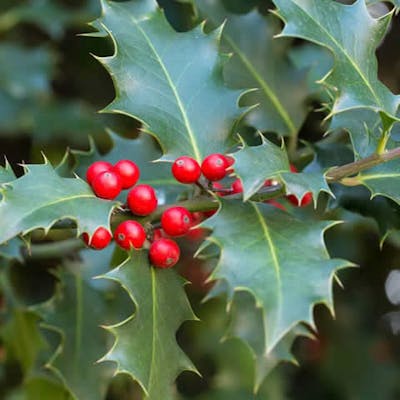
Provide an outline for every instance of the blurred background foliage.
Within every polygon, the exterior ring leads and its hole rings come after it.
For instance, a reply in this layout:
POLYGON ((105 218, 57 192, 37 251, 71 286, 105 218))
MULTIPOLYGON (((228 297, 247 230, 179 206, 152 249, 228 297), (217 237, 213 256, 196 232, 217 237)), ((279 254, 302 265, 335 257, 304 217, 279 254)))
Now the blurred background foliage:
MULTIPOLYGON (((332 256, 348 259, 361 266, 339 273, 344 287, 334 283, 336 314, 335 320, 322 304, 314 309, 317 333, 315 339, 304 337, 296 338, 293 351, 299 366, 282 362, 265 380, 256 396, 252 392, 252 384, 255 372, 251 353, 244 343, 236 339, 223 340, 229 321, 224 300, 218 298, 202 303, 206 290, 204 278, 213 266, 210 262, 193 261, 202 264, 201 268, 182 269, 182 273, 193 283, 187 287, 188 296, 202 323, 185 323, 178 333, 179 342, 202 374, 202 378, 185 371, 177 380, 177 398, 204 400, 235 399, 351 400, 394 400, 400 398, 400 318, 398 314, 400 283, 395 270, 400 267, 400 241, 394 230, 400 226, 400 209, 393 203, 381 197, 369 202, 366 190, 349 190, 336 187, 336 199, 329 204, 329 213, 347 222, 329 231, 327 235, 328 248, 332 256), (381 232, 392 232, 381 247, 381 232)), ((110 77, 91 54, 110 55, 113 47, 107 38, 79 36, 92 29, 86 24, 100 15, 99 0, 2 0, 0 4, 0 155, 6 157, 19 175, 18 162, 42 162, 41 150, 55 166, 61 160, 67 147, 83 150, 89 150, 89 134, 93 139, 100 154, 108 151, 114 143, 105 129, 110 128, 124 138, 136 138, 140 124, 126 117, 96 113, 113 100, 114 92, 110 77)), ((30 307, 49 299, 57 289, 60 278, 54 274, 56 265, 74 271, 77 260, 24 261, 9 257, 17 243, 10 242, 9 247, 0 257, 1 302, 0 307, 0 399, 15 400, 47 400, 70 399, 57 376, 42 368, 57 346, 57 334, 37 329, 37 315, 30 307)), ((400 24, 397 16, 385 41, 378 51, 380 79, 397 94, 400 88, 400 24)), ((190 0, 159 0, 171 24, 179 31, 190 30, 200 19, 201 0, 198 10, 190 0)), ((119 310, 112 315, 115 323, 131 312, 123 293, 113 296, 114 290, 108 288, 93 300, 102 304, 101 312, 106 316, 110 310, 119 310)), ((106 390, 108 400, 131 400, 140 398, 139 389, 124 374, 114 378, 106 390)), ((326 159, 335 164, 351 161, 345 134, 342 142, 326 149, 322 143, 314 146, 317 156, 314 161, 326 166, 326 159)), ((312 143, 318 141, 324 132, 324 111, 314 111, 308 114, 300 130, 300 139, 312 143)), ((268 0, 222 0, 231 14, 244 15, 256 7, 262 15, 273 7, 268 0)), ((107 270, 110 264, 93 252, 83 251, 79 261, 88 275, 87 285, 92 285, 89 278, 107 270)), ((301 66, 301 58, 295 55, 305 44, 295 40, 285 51, 301 66)), ((199 243, 195 241, 183 243, 186 257, 191 257, 199 243)), ((317 96, 309 106, 319 110, 323 99, 317 96)), ((243 133, 251 138, 255 131, 249 126, 242 126, 243 133)), ((109 337, 102 346, 109 348, 109 337)))

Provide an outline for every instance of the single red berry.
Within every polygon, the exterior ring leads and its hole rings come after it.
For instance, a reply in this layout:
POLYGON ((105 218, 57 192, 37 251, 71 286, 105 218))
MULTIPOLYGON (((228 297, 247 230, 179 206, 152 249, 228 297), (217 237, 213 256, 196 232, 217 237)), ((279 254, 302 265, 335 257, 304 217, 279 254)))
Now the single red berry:
POLYGON ((205 218, 206 219, 216 214, 217 210, 211 210, 209 211, 204 211, 203 214, 205 218))
POLYGON ((164 237, 164 233, 162 229, 158 228, 156 229, 154 229, 153 234, 153 241, 160 239, 164 237))
POLYGON ((217 154, 212 154, 206 157, 203 161, 201 166, 201 170, 203 174, 208 180, 213 181, 217 181, 222 179, 226 176, 228 164, 226 159, 224 155, 216 153, 217 154))
POLYGON ((111 163, 103 161, 99 161, 92 163, 88 168, 86 174, 86 178, 87 182, 91 185, 93 181, 99 174, 104 172, 111 171, 113 167, 111 163))
POLYGON ((178 262, 180 255, 180 251, 179 247, 175 241, 166 238, 162 238, 152 243, 149 250, 149 255, 151 263, 154 267, 161 268, 170 268, 174 266, 178 262))
POLYGON ((263 186, 263 187, 267 187, 272 186, 273 182, 272 179, 268 179, 264 181, 263 186))
POLYGON ((117 228, 114 233, 114 238, 118 245, 125 250, 129 250, 133 248, 137 249, 141 249, 146 239, 146 233, 142 225, 136 221, 128 220, 121 223, 117 228))
POLYGON ((284 211, 286 211, 286 208, 280 203, 274 200, 269 200, 265 202, 269 204, 270 204, 284 211))
POLYGON ((298 173, 298 171, 296 167, 292 164, 290 164, 290 171, 293 173, 298 173))
POLYGON ((103 249, 108 246, 111 241, 112 237, 112 236, 109 230, 103 227, 100 227, 96 229, 91 238, 89 238, 89 234, 85 232, 81 235, 86 245, 91 247, 94 249, 99 250, 103 249))
POLYGON ((155 191, 151 186, 145 184, 141 184, 136 186, 128 192, 127 202, 130 209, 132 213, 140 216, 144 216, 148 215, 154 211, 157 207, 158 202, 155 191))
POLYGON ((197 182, 201 175, 201 169, 197 161, 190 157, 183 156, 176 159, 172 166, 171 170, 173 175, 177 181, 183 183, 188 184, 197 182))
POLYGON ((120 193, 122 189, 120 177, 113 171, 107 171, 101 173, 93 180, 92 185, 93 190, 98 197, 111 200, 117 197, 120 193))
POLYGON ((133 162, 129 160, 120 160, 113 166, 113 171, 118 174, 121 180, 122 189, 126 189, 130 188, 136 184, 139 179, 140 175, 140 171, 138 166, 133 162))
POLYGON ((242 183, 240 179, 237 179, 232 183, 231 188, 233 193, 242 193, 243 191, 243 187, 242 183))
POLYGON ((235 162, 235 159, 233 157, 225 155, 225 159, 227 164, 227 173, 231 173, 234 172, 234 168, 232 167, 235 162))
POLYGON ((205 234, 205 229, 196 226, 200 224, 204 218, 204 215, 200 212, 193 212, 192 215, 192 221, 191 228, 186 235, 186 236, 189 240, 196 241, 203 238, 205 234))
POLYGON ((173 236, 181 236, 187 233, 192 225, 193 220, 191 214, 186 208, 177 206, 179 207, 172 207, 166 210, 163 214, 161 218, 161 225, 163 229, 168 235, 173 236))
POLYGON ((307 192, 302 198, 301 201, 294 195, 288 195, 287 197, 290 202, 291 203, 295 206, 300 207, 304 207, 308 205, 312 202, 313 198, 313 196, 311 192, 307 192))
POLYGON ((215 192, 217 196, 225 196, 231 194, 232 194, 230 189, 225 188, 221 183, 217 182, 213 182, 212 184, 212 188, 215 192))

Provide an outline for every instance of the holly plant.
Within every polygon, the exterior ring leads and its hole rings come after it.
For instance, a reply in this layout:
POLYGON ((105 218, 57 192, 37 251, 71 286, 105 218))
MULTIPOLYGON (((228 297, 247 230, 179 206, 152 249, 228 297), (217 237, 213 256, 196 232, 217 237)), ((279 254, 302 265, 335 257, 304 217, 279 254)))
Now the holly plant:
MULTIPOLYGON (((379 77, 376 52, 398 23, 399 2, 317 0, 228 1, 220 0, 95 0, 72 5, 60 2, 33 0, 6 5, 0 20, 0 56, 1 138, 29 138, 31 151, 17 163, 7 150, 0 174, 1 395, 6 399, 98 400, 103 399, 287 399, 281 371, 282 363, 295 372, 309 355, 322 351, 324 329, 316 316, 317 310, 339 327, 333 319, 341 309, 336 300, 338 290, 352 290, 351 281, 345 278, 361 259, 349 250, 358 225, 368 223, 383 251, 386 245, 398 249, 400 198, 399 96, 393 83, 384 84, 379 77), (111 96, 90 100, 107 85, 111 96), (82 44, 79 51, 69 49, 68 39, 82 44), (87 66, 80 65, 79 53, 88 58, 87 66), (72 26, 82 35, 68 36, 72 26), (299 354, 297 343, 308 343, 299 354), (25 45, 14 43, 24 36, 25 45), (85 95, 74 87, 86 87, 85 95)), ((346 398, 370 399, 360 386, 346 386, 343 382, 338 385, 346 398)), ((353 343, 368 343, 372 337, 364 336, 353 343)), ((374 398, 395 398, 378 391, 374 398)))

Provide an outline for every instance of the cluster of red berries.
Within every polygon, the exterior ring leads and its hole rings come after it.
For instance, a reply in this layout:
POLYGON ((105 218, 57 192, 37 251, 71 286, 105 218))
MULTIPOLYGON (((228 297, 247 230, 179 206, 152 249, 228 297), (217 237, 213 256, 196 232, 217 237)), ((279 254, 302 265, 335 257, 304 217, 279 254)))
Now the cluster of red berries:
MULTIPOLYGON (((150 242, 149 255, 152 265, 159 268, 170 268, 178 262, 180 255, 180 249, 176 242, 168 237, 177 237, 193 233, 192 237, 196 239, 197 231, 190 229, 204 218, 212 215, 215 211, 200 213, 190 213, 185 207, 173 206, 166 210, 161 217, 161 229, 157 229, 146 232, 145 228, 138 222, 133 220, 127 220, 118 225, 114 233, 114 238, 117 244, 125 250, 140 249, 144 246, 147 238, 150 242)), ((125 189, 129 189, 126 203, 133 215, 140 216, 146 216, 157 210, 158 200, 154 188, 145 184, 136 185, 140 177, 140 169, 135 163, 129 160, 120 160, 115 165, 102 161, 95 162, 89 166, 86 175, 87 180, 96 195, 101 198, 110 200, 114 199, 125 189)), ((212 184, 212 188, 220 195, 232 194, 244 192, 240 179, 235 180, 228 189, 223 187, 218 181, 224 178, 233 171, 234 159, 222 154, 215 153, 206 157, 200 165, 197 161, 190 157, 184 156, 180 157, 173 162, 171 171, 176 180, 182 183, 189 184, 197 183, 202 175, 212 184)), ((90 238, 86 232, 82 236, 85 243, 95 249, 103 249, 112 241, 112 233, 104 227, 99 227, 90 238)), ((312 193, 307 193, 300 201, 293 195, 288 196, 289 201, 298 206, 308 205, 312 200, 312 193)), ((271 200, 267 202, 284 209, 280 203, 271 200)), ((273 186, 273 181, 266 179, 264 186, 273 186)), ((294 166, 290 166, 293 173, 297 172, 294 166)))
MULTIPOLYGON (((111 200, 116 198, 123 189, 130 189, 127 196, 127 205, 133 214, 139 216, 147 216, 157 209, 158 202, 155 190, 150 185, 142 184, 136 185, 140 177, 140 169, 135 163, 129 160, 122 160, 113 165, 102 160, 91 164, 86 173, 87 180, 96 195, 101 198, 111 200)), ((156 267, 169 268, 176 264, 180 256, 180 250, 175 241, 165 237, 156 238, 152 235, 147 235, 146 230, 139 222, 132 220, 127 220, 118 225, 114 233, 114 239, 119 246, 125 250, 142 249, 148 237, 152 240, 149 251, 150 262, 156 267)), ((171 236, 179 236, 184 230, 181 225, 189 225, 186 230, 190 229, 192 220, 185 215, 179 220, 173 210, 181 212, 182 207, 172 207, 163 214, 162 225, 165 231, 171 236)), ((87 245, 95 249, 103 249, 108 246, 112 239, 112 233, 104 227, 99 227, 90 238, 87 233, 83 233, 83 239, 87 245)))
MULTIPOLYGON (((235 179, 229 188, 224 188, 218 181, 222 179, 229 173, 233 172, 234 159, 225 155, 216 153, 210 155, 205 158, 200 166, 198 162, 192 158, 185 156, 180 157, 173 162, 172 172, 176 180, 182 183, 196 183, 200 179, 201 174, 210 181, 213 182, 212 187, 220 196, 231 194, 243 193, 243 187, 240 179, 235 179)), ((293 205, 303 207, 308 205, 313 201, 312 193, 308 192, 300 200, 294 195, 288 195, 287 198, 293 205)), ((269 200, 268 203, 284 209, 284 206, 273 200, 269 200)), ((264 187, 273 185, 273 181, 269 179, 264 182, 264 187)), ((292 173, 297 173, 298 171, 292 164, 290 167, 292 173)))

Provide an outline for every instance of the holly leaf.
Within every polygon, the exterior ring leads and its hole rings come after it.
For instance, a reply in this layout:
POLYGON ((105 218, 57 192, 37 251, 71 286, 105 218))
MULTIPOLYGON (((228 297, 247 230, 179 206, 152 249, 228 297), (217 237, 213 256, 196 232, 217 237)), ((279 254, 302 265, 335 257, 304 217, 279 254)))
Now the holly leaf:
POLYGON ((171 173, 171 164, 163 162, 153 162, 161 157, 162 153, 152 137, 149 135, 141 134, 137 139, 125 139, 109 130, 109 135, 113 145, 112 149, 106 155, 101 155, 95 147, 93 141, 90 141, 90 149, 88 152, 76 151, 71 151, 76 159, 78 164, 76 171, 80 176, 84 176, 88 167, 94 162, 100 160, 108 161, 113 164, 122 159, 129 159, 135 162, 139 166, 141 173, 140 182, 153 186, 157 191, 160 204, 169 198, 174 202, 178 194, 184 190, 185 186, 177 182, 173 177, 171 173))
POLYGON ((5 242, 19 234, 24 234, 38 228, 43 228, 47 230, 57 221, 65 218, 76 220, 78 227, 78 232, 87 232, 92 233, 100 226, 108 227, 111 213, 118 203, 100 199, 96 197, 87 183, 78 178, 61 178, 47 161, 44 165, 26 165, 26 174, 0 188, 2 196, 0 203, 0 219, 4 227, 0 233, 0 244, 5 242))
POLYGON ((313 193, 314 204, 316 204, 320 190, 332 195, 323 173, 317 172, 291 173, 290 166, 286 150, 283 146, 279 147, 262 137, 262 144, 258 146, 248 146, 243 142, 242 149, 232 155, 235 160, 235 172, 241 179, 243 186, 243 197, 246 201, 263 186, 266 179, 277 179, 283 181, 286 187, 286 193, 296 195, 300 200, 308 191, 313 193))
POLYGON ((65 261, 58 274, 59 282, 54 297, 36 308, 43 320, 42 326, 46 329, 57 333, 61 339, 57 349, 52 358, 48 361, 47 365, 58 377, 70 392, 74 399, 91 399, 96 400, 105 398, 107 387, 113 373, 113 369, 110 364, 96 363, 109 347, 109 335, 99 327, 110 322, 109 316, 113 301, 115 289, 108 287, 108 291, 91 283, 94 273, 98 271, 104 272, 108 269, 109 253, 101 254, 102 260, 95 265, 88 264, 84 258, 81 262, 65 261))
POLYGON ((114 56, 98 58, 112 76, 117 94, 116 98, 104 111, 126 114, 141 120, 144 124, 143 130, 155 136, 159 141, 164 154, 164 159, 172 160, 184 154, 193 157, 199 161, 212 152, 225 152, 230 146, 230 132, 234 121, 240 115, 237 103, 239 92, 226 88, 222 75, 223 58, 218 52, 220 29, 206 36, 200 26, 189 32, 181 33, 174 31, 167 21, 161 10, 157 9, 155 1, 130 1, 125 3, 102 0, 103 14, 98 23, 107 30, 115 45, 114 56))
POLYGON ((211 277, 213 279, 224 279, 228 284, 230 302, 235 291, 248 291, 255 297, 257 306, 262 308, 266 351, 271 351, 284 336, 301 320, 313 325, 312 310, 314 304, 323 302, 332 309, 332 279, 338 269, 351 265, 347 262, 339 259, 330 259, 325 247, 323 237, 325 230, 335 224, 331 222, 314 222, 301 221, 273 206, 249 202, 221 200, 221 206, 218 214, 203 222, 204 226, 213 230, 207 241, 218 245, 222 249, 219 262, 211 277), (246 249, 246 266, 244 269, 242 253, 246 249), (241 229, 246 225, 249 229, 241 229))
POLYGON ((376 20, 369 14, 365 0, 357 0, 351 5, 345 5, 329 0, 323 0, 316 2, 310 2, 306 0, 273 0, 278 9, 277 13, 286 24, 280 36, 287 36, 298 37, 328 48, 334 55, 334 67, 324 79, 324 83, 337 90, 336 100, 331 111, 331 116, 350 109, 368 108, 380 113, 384 124, 388 126, 395 120, 400 97, 393 95, 388 88, 379 81, 377 75, 377 62, 375 54, 376 48, 381 42, 391 21, 392 12, 376 20))
POLYGON ((266 352, 263 318, 263 314, 261 309, 256 307, 254 303, 254 299, 249 293, 237 292, 234 297, 230 311, 231 320, 229 329, 227 333, 227 338, 238 338, 246 344, 251 354, 255 364, 255 376, 254 389, 256 393, 267 375, 282 361, 297 363, 296 359, 291 352, 291 348, 295 339, 300 335, 306 336, 310 336, 306 329, 300 325, 294 328, 286 334, 270 352, 266 352))
POLYGON ((197 319, 191 309, 182 285, 184 281, 172 270, 160 270, 149 266, 147 251, 133 253, 131 257, 120 266, 106 274, 105 278, 117 281, 127 292, 136 306, 136 313, 119 324, 107 328, 115 335, 116 339, 113 349, 102 359, 117 362, 117 373, 126 373, 138 382, 148 399, 173 399, 171 386, 178 374, 185 370, 197 371, 177 344, 175 335, 177 330, 184 321, 197 319))
POLYGON ((224 69, 224 76, 229 86, 237 89, 258 88, 258 90, 245 93, 241 99, 241 104, 248 106, 259 104, 246 115, 247 122, 261 131, 273 131, 285 136, 296 135, 304 121, 307 111, 305 102, 309 93, 306 86, 306 75, 304 71, 296 68, 291 62, 288 56, 288 50, 292 40, 285 39, 273 39, 280 31, 279 21, 272 16, 262 16, 256 9, 245 15, 239 15, 231 13, 224 7, 221 0, 200 0, 196 2, 204 20, 214 28, 223 23, 225 24, 222 36, 223 51, 227 53, 234 53, 224 69), (297 88, 293 92, 293 87, 297 88))
POLYGON ((0 185, 12 181, 16 179, 15 175, 10 165, 6 159, 6 162, 5 167, 0 166, 0 185))

